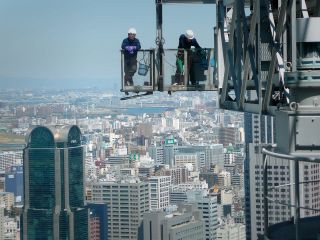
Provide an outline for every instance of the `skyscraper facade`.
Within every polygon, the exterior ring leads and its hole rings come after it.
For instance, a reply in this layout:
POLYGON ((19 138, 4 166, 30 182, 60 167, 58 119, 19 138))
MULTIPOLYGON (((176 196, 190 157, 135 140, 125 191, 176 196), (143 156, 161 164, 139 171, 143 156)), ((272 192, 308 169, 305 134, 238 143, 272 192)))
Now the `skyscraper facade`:
POLYGON ((143 217, 143 240, 163 239, 164 240, 205 240, 204 225, 204 221, 202 217, 201 211, 194 205, 189 204, 179 205, 178 211, 170 214, 165 214, 167 213, 161 211, 145 213, 143 217))
POLYGON ((89 209, 90 213, 90 240, 107 240, 108 238, 108 218, 107 220, 108 215, 107 208, 107 204, 103 203, 88 203, 87 205, 89 209))
POLYGON ((273 143, 273 121, 271 117, 261 116, 254 114, 249 113, 245 113, 244 116, 245 141, 246 145, 245 150, 246 155, 244 163, 244 174, 245 196, 245 209, 246 233, 247 239, 251 239, 252 220, 251 213, 252 215, 251 209, 251 205, 253 204, 250 200, 250 194, 255 194, 250 190, 254 189, 254 182, 250 181, 250 177, 252 180, 252 176, 250 176, 250 165, 254 164, 255 160, 254 156, 250 155, 249 146, 252 145, 255 147, 258 147, 260 143, 273 143))
MULTIPOLYGON (((261 144, 272 144, 276 138, 275 123, 272 117, 245 113, 246 158, 244 164, 245 200, 246 236, 248 240, 257 240, 259 235, 263 234, 264 229, 263 188, 263 161, 261 151, 261 144)), ((283 159, 279 159, 272 157, 268 157, 267 165, 268 169, 267 174, 268 186, 276 189, 268 191, 268 196, 278 201, 269 201, 268 206, 268 220, 270 225, 285 221, 291 220, 293 213, 292 209, 288 205, 293 205, 295 200, 294 192, 291 190, 294 179, 294 168, 290 161, 283 159), (281 204, 276 203, 281 202, 281 204)), ((320 213, 310 210, 318 207, 320 201, 318 197, 320 193, 319 181, 320 177, 319 164, 311 163, 300 163, 299 168, 300 182, 303 178, 306 184, 301 185, 300 190, 300 205, 306 207, 300 210, 300 216, 303 217, 318 215, 320 213)))
POLYGON ((14 193, 15 201, 17 203, 21 203, 23 200, 23 166, 21 165, 16 165, 8 168, 5 173, 5 191, 14 193))
POLYGON ((81 144, 81 134, 80 129, 76 126, 51 126, 49 127, 39 126, 31 128, 26 138, 26 146, 24 150, 24 204, 22 217, 21 238, 25 240, 32 239, 84 239, 88 239, 88 211, 84 204, 84 150, 81 144))
POLYGON ((153 176, 149 178, 150 188, 150 206, 151 210, 155 210, 164 209, 169 206, 169 190, 171 183, 171 177, 169 176, 153 176))
POLYGON ((202 190, 198 190, 196 191, 191 191, 187 193, 188 203, 192 203, 196 205, 198 209, 202 212, 203 220, 204 218, 204 223, 205 239, 208 240, 215 240, 216 238, 216 233, 218 226, 218 222, 217 201, 217 197, 208 195, 207 191, 202 190))
POLYGON ((92 185, 92 202, 97 203, 106 203, 108 206, 108 239, 117 240, 136 240, 138 236, 138 229, 142 221, 144 213, 149 211, 149 183, 140 181, 139 178, 127 177, 111 182, 97 182, 92 185))

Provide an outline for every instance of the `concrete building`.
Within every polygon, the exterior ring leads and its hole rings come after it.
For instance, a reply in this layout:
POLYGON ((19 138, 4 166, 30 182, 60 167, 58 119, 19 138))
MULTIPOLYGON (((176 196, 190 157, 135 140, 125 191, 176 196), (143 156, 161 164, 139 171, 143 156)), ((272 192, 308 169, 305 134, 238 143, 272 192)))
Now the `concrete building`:
POLYGON ((148 148, 148 150, 150 157, 154 160, 155 164, 155 165, 159 165, 164 164, 164 150, 163 146, 158 147, 154 146, 152 146, 148 148))
POLYGON ((165 209, 169 204, 169 190, 171 183, 171 177, 169 176, 153 176, 149 178, 150 194, 150 209, 153 210, 165 209))
POLYGON ((188 203, 191 203, 196 204, 197 208, 202 212, 202 214, 205 224, 204 231, 205 229, 205 239, 208 240, 215 240, 216 238, 216 231, 218 227, 218 223, 217 204, 217 197, 215 196, 209 196, 207 192, 202 190, 198 190, 198 191, 187 192, 188 203))
POLYGON ((10 151, 1 151, 0 149, 0 171, 4 171, 8 168, 14 165, 21 165, 22 163, 22 154, 23 154, 22 150, 10 151))
POLYGON ((11 209, 13 206, 15 202, 14 201, 14 194, 10 192, 0 192, 0 207, 5 208, 3 209, 11 210, 11 209))
POLYGON ((212 188, 214 185, 218 184, 218 174, 211 171, 207 172, 201 172, 199 175, 200 180, 205 180, 208 184, 208 188, 212 188))
POLYGON ((17 203, 22 203, 23 201, 23 166, 21 165, 16 165, 8 168, 7 169, 5 175, 5 191, 8 192, 12 192, 14 195, 16 204, 17 203))
POLYGON ((107 240, 108 238, 108 231, 107 233, 108 227, 108 219, 107 204, 103 203, 88 203, 87 206, 89 210, 90 218, 89 217, 90 224, 89 222, 90 234, 90 240, 107 240))
POLYGON ((234 145, 236 142, 236 133, 237 129, 233 127, 220 127, 219 130, 219 143, 223 144, 224 147, 228 146, 230 144, 234 145))
POLYGON ((170 204, 177 204, 185 202, 187 202, 187 193, 191 191, 204 190, 204 192, 207 192, 208 188, 208 183, 207 185, 206 181, 196 181, 194 182, 190 182, 182 184, 176 185, 172 185, 170 188, 170 204))
POLYGON ((224 163, 223 144, 215 144, 200 146, 178 146, 174 144, 170 144, 165 142, 163 146, 153 147, 149 147, 148 151, 151 158, 155 160, 155 164, 166 164, 172 167, 176 165, 175 160, 175 154, 196 154, 198 162, 197 165, 199 167, 206 167, 208 170, 211 164, 218 165, 220 169, 223 169, 224 163))
MULTIPOLYGON (((250 205, 251 238, 253 240, 257 239, 259 234, 262 234, 264 230, 263 187, 263 163, 262 156, 256 154, 256 150, 252 143, 249 145, 249 152, 250 156, 255 156, 249 165, 250 167, 249 179, 250 183, 250 205)), ((284 185, 290 182, 290 162, 270 157, 268 161, 268 183, 272 186, 284 185)), ((288 220, 292 217, 291 209, 286 206, 278 204, 273 201, 269 201, 269 209, 268 213, 269 219, 269 224, 273 224, 288 220)), ((277 191, 272 191, 268 193, 269 197, 276 199, 281 202, 289 204, 292 196, 289 187, 281 189, 277 189, 277 191)))
POLYGON ((188 181, 189 173, 188 169, 185 167, 172 167, 174 168, 166 169, 164 171, 164 175, 169 176, 171 176, 171 184, 176 185, 181 183, 185 183, 188 181))
POLYGON ((228 223, 221 226, 217 229, 217 240, 245 240, 246 238, 245 230, 245 226, 244 224, 240 224, 228 223))
POLYGON ((136 172, 134 168, 121 168, 120 170, 120 174, 123 176, 135 176, 136 174, 136 172))
POLYGON ((5 233, 4 226, 4 221, 5 223, 4 214, 4 208, 2 207, 0 207, 0 240, 3 240, 4 238, 4 231, 5 233))
POLYGON ((144 214, 143 227, 144 236, 143 240, 183 240, 204 240, 204 224, 202 219, 201 212, 195 206, 191 205, 183 205, 178 207, 178 211, 168 215, 164 212, 152 212, 144 214))
POLYGON ((138 236, 138 228, 142 221, 144 213, 149 211, 149 183, 140 181, 138 178, 131 177, 133 178, 125 177, 127 178, 119 179, 113 182, 97 182, 92 185, 92 203, 106 203, 108 206, 108 239, 117 240, 136 240, 138 236))
POLYGON ((20 221, 16 218, 14 218, 4 217, 3 230, 3 240, 20 239, 18 235, 19 235, 20 229, 20 221))
POLYGON ((226 171, 223 171, 219 173, 218 176, 218 185, 224 187, 232 186, 231 185, 231 175, 230 173, 226 171))
POLYGON ((154 175, 155 170, 154 166, 140 166, 138 169, 138 176, 144 178, 149 178, 149 177, 154 175))
POLYGON ((129 164, 129 156, 127 155, 121 155, 117 156, 112 156, 108 157, 107 162, 108 164, 113 165, 125 165, 129 164))
POLYGON ((188 164, 192 164, 193 168, 193 171, 197 171, 198 169, 198 155, 196 154, 190 154, 184 153, 186 154, 180 153, 175 155, 175 166, 180 166, 182 167, 187 165, 188 164))

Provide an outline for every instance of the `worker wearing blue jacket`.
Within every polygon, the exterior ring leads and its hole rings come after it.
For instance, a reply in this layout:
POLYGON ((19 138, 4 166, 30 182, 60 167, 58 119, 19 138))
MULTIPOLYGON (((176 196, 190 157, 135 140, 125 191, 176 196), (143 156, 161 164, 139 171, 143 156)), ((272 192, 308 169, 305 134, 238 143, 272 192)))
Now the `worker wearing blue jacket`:
POLYGON ((133 85, 133 80, 132 78, 133 76, 137 70, 137 53, 141 48, 140 42, 136 37, 136 29, 131 27, 128 31, 128 37, 123 40, 121 48, 124 50, 124 67, 125 77, 124 75, 125 85, 128 86, 133 85))

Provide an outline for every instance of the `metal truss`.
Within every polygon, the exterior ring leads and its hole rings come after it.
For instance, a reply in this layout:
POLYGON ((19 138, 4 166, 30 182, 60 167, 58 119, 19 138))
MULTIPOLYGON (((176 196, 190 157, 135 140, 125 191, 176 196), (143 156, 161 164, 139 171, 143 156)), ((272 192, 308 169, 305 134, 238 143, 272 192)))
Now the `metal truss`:
MULTIPOLYGON (((290 110, 290 104, 296 106, 297 100, 301 100, 299 91, 306 90, 298 87, 303 79, 301 75, 308 74, 310 79, 316 79, 319 74, 319 68, 313 58, 311 65, 307 66, 303 61, 298 62, 299 58, 304 58, 301 54, 301 49, 308 48, 320 40, 316 33, 315 24, 319 23, 320 1, 309 0, 253 0, 249 1, 241 0, 216 0, 217 8, 216 44, 217 74, 218 81, 222 81, 220 99, 221 107, 227 109, 274 115, 275 110, 279 109, 290 110), (295 79, 295 85, 290 83, 289 79, 295 79), (290 92, 290 88, 294 88, 294 97, 290 92)), ((312 96, 319 94, 314 92, 312 96)), ((303 102, 300 106, 306 105, 303 102)), ((319 86, 318 82, 314 85, 319 86)), ((302 81, 308 85, 309 83, 302 81)))

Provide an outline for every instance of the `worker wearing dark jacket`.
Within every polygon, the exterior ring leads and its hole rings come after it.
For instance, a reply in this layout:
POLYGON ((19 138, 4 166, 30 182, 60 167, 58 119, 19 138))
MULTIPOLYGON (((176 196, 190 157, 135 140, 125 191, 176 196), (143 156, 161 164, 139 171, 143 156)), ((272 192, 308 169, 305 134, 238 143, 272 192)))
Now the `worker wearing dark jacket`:
POLYGON ((193 46, 198 49, 202 49, 201 48, 197 41, 194 37, 194 34, 192 30, 187 30, 185 34, 180 35, 179 40, 179 44, 178 48, 181 49, 190 49, 192 45, 193 46))
POLYGON ((186 30, 185 34, 180 35, 179 40, 177 59, 176 63, 177 69, 175 77, 175 83, 173 84, 183 84, 184 76, 184 69, 183 71, 184 65, 184 50, 188 50, 187 55, 188 62, 187 63, 188 68, 187 71, 189 80, 190 80, 192 85, 196 84, 195 83, 195 80, 191 78, 190 77, 192 70, 191 66, 192 62, 191 56, 190 52, 189 52, 192 46, 196 48, 197 49, 201 49, 201 48, 196 39, 192 30, 186 30))
POLYGON ((136 29, 131 27, 128 31, 128 37, 123 40, 121 48, 124 50, 124 67, 125 77, 124 75, 125 85, 129 86, 133 84, 133 80, 132 78, 135 73, 137 70, 137 53, 141 48, 140 42, 136 37, 136 29))

